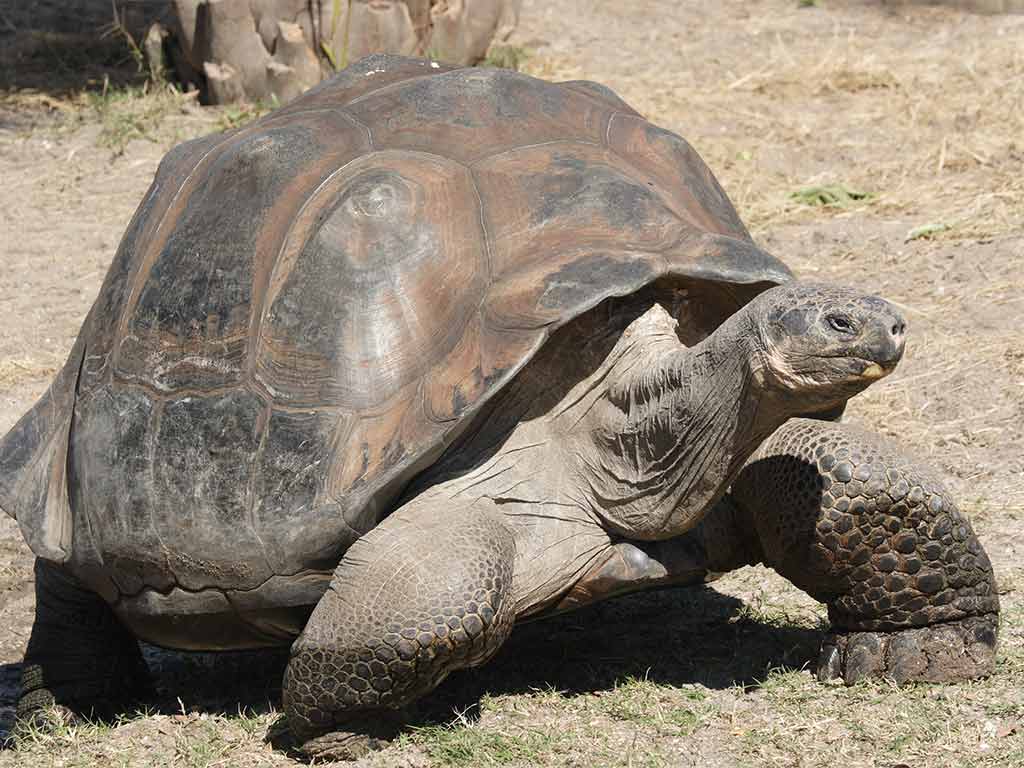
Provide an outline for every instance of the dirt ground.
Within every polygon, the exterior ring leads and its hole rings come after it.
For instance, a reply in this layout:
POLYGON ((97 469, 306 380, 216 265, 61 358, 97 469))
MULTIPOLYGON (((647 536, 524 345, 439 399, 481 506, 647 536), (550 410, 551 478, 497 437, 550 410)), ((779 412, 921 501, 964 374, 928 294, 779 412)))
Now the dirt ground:
MULTIPOLYGON (((977 16, 943 8, 852 0, 732 0, 715 4, 696 0, 526 0, 515 43, 530 51, 524 70, 549 79, 587 78, 606 83, 650 119, 687 137, 715 171, 758 241, 806 277, 840 280, 880 292, 904 308, 911 328, 908 352, 898 372, 852 402, 848 418, 895 437, 942 468, 996 567, 1004 610, 998 671, 990 680, 947 686, 821 685, 810 674, 824 625, 823 608, 766 569, 745 569, 704 588, 621 599, 555 620, 523 626, 485 669, 453 675, 424 708, 423 724, 365 765, 722 766, 1024 766, 1024 342, 1024 16, 977 16)), ((85 44, 66 27, 28 14, 18 0, 0 0, 0 217, 0 435, 43 393, 72 344, 117 244, 162 155, 174 142, 246 120, 257 110, 199 108, 187 97, 139 88, 122 40, 85 44)), ((112 723, 89 723, 23 739, 0 750, 0 766, 240 766, 296 764, 291 755, 267 742, 276 731, 281 654, 188 655, 149 651, 161 693, 147 711, 112 723)), ((32 559, 13 521, 0 517, 0 740, 11 727, 19 666, 33 617, 32 559)), ((105 2, 82 2, 81 35, 106 22, 105 2)))

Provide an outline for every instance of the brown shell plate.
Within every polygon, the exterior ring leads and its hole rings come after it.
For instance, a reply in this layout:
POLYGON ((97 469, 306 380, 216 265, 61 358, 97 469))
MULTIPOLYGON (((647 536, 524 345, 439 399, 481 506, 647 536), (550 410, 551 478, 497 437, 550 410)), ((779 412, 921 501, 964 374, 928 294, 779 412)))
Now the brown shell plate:
POLYGON ((705 310, 706 332, 765 287, 791 278, 785 266, 754 246, 728 198, 686 141, 648 123, 604 86, 582 82, 555 84, 500 69, 458 69, 394 56, 374 56, 359 62, 285 107, 242 129, 186 143, 169 152, 130 225, 68 363, 44 398, 0 443, 0 506, 16 516, 37 555, 67 562, 111 599, 154 591, 219 589, 234 603, 276 577, 331 570, 350 543, 381 520, 412 476, 437 458, 471 416, 529 360, 552 332, 610 297, 628 295, 660 278, 720 283, 731 300, 705 310))

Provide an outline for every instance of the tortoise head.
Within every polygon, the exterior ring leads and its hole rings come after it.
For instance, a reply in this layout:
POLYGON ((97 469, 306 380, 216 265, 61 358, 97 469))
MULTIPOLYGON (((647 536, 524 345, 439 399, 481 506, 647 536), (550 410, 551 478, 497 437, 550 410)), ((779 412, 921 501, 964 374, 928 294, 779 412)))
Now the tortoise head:
POLYGON ((847 288, 821 284, 794 282, 767 291, 748 304, 759 354, 755 355, 755 375, 768 389, 793 395, 813 411, 839 404, 892 371, 904 352, 906 323, 898 310, 890 303, 878 297, 847 288))

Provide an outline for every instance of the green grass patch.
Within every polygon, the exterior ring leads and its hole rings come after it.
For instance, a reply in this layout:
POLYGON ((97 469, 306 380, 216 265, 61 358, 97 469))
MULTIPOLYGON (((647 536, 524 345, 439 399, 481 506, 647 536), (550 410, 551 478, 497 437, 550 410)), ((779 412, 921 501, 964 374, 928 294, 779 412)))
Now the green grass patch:
POLYGON ((331 47, 327 41, 321 41, 322 52, 328 60, 333 70, 338 71, 348 66, 349 38, 349 28, 352 11, 352 0, 331 0, 331 20, 329 34, 329 40, 333 41, 337 35, 338 29, 343 20, 341 45, 336 49, 331 47), (342 4, 346 6, 343 14, 342 10, 342 4))
POLYGON ((195 721, 178 732, 174 747, 174 763, 193 768, 210 768, 215 765, 230 753, 233 745, 224 739, 220 728, 214 719, 202 721, 195 721))
POLYGON ((952 229, 952 225, 944 222, 936 222, 927 224, 911 229, 906 236, 905 241, 909 242, 920 239, 932 239, 937 235, 952 229))
POLYGON ((707 699, 707 694, 700 688, 680 688, 661 686, 646 679, 628 678, 613 690, 603 693, 598 700, 600 709, 612 719, 650 727, 665 733, 685 736, 692 733, 715 714, 716 708, 707 699))
POLYGON ((151 89, 147 83, 141 86, 128 86, 121 88, 105 87, 97 92, 86 92, 85 98, 90 109, 94 112, 100 124, 100 144, 112 149, 116 155, 123 154, 128 144, 133 140, 139 139, 154 142, 158 141, 158 129, 167 118, 182 111, 185 96, 169 85, 151 89))
POLYGON ((32 718, 17 722, 11 736, 11 745, 19 752, 45 754, 73 747, 82 740, 93 740, 104 737, 111 732, 113 726, 103 722, 80 717, 72 719, 59 707, 54 707, 36 712, 32 718))
POLYGON ((458 723, 450 725, 424 726, 414 729, 407 738, 413 743, 419 745, 438 766, 485 766, 506 765, 514 763, 536 764, 559 747, 560 737, 544 730, 529 728, 501 731, 475 726, 466 726, 458 723))
POLYGON ((808 206, 831 207, 847 207, 855 203, 869 201, 875 196, 870 193, 852 188, 842 183, 803 187, 791 193, 789 197, 797 202, 808 206))
POLYGON ((226 131, 241 127, 263 116, 279 106, 278 100, 274 97, 269 100, 261 100, 254 103, 243 103, 224 107, 218 122, 219 130, 226 131))
POLYGON ((507 45, 490 45, 485 57, 479 66, 501 68, 519 71, 529 58, 529 52, 522 47, 507 45))

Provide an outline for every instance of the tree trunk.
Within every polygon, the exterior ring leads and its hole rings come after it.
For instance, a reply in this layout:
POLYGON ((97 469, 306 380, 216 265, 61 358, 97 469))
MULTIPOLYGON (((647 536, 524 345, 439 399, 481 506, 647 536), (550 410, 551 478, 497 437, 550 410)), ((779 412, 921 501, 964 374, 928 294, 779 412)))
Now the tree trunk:
POLYGON ((175 36, 181 53, 172 57, 184 83, 200 79, 205 101, 212 103, 265 100, 289 101, 333 71, 374 52, 424 56, 459 64, 475 64, 484 58, 491 42, 506 40, 517 25, 521 0, 174 0, 178 26, 175 36))

